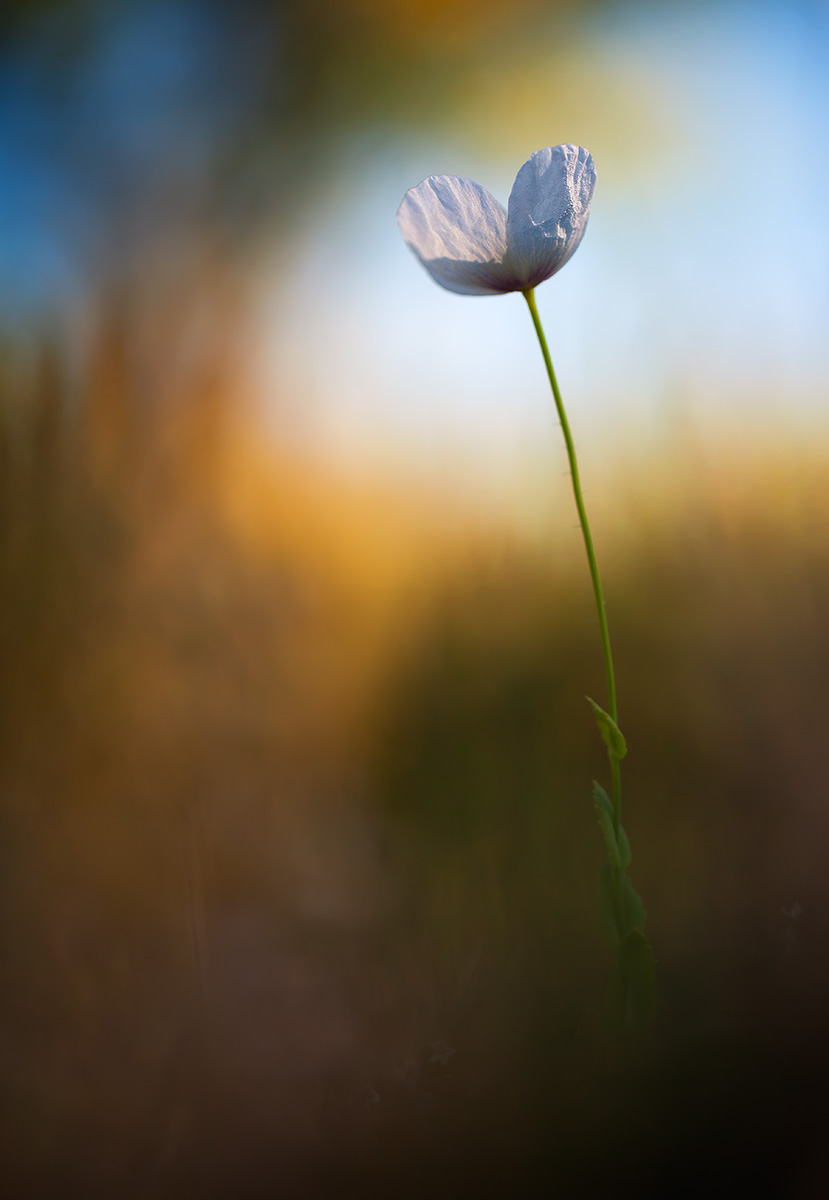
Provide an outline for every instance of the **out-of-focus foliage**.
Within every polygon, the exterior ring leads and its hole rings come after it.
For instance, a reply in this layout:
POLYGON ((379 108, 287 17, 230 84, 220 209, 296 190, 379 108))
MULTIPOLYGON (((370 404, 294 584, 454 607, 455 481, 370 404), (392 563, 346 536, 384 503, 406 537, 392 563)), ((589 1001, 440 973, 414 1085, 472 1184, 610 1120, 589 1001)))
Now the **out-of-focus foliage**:
MULTIPOLYGON (((648 902, 662 990, 657 1032, 636 1059, 617 1061, 605 1040, 602 999, 609 963, 599 930, 597 877, 602 851, 589 794, 605 763, 584 693, 602 694, 587 585, 562 541, 534 549, 511 535, 471 530, 463 549, 404 497, 381 496, 260 450, 239 422, 233 367, 218 351, 189 388, 138 368, 129 301, 112 299, 89 361, 78 373, 58 345, 45 345, 33 369, 7 362, 2 399, 1 643, 3 984, 0 1005, 5 1096, 4 1171, 12 1192, 69 1190, 258 1195, 278 1173, 289 1194, 328 1193, 335 1179, 415 1194, 453 1163, 481 1185, 517 1168, 527 1180, 544 1164, 566 1187, 607 1181, 607 1161, 592 1151, 597 1136, 642 1184, 641 1138, 662 1191, 702 1127, 742 1148, 743 1119, 764 1139, 784 1122, 787 1139, 768 1171, 814 1171, 812 1124, 791 1118, 794 1079, 805 1096, 825 1064, 819 1048, 828 986, 823 957, 829 911, 823 856, 823 684, 829 657, 823 613, 829 600, 822 459, 770 457, 741 474, 702 456, 663 487, 659 507, 628 502, 624 555, 605 564, 627 739, 627 822, 635 834, 634 880, 648 902)), ((694 1179, 714 1170, 714 1149, 695 1143, 694 1179)))

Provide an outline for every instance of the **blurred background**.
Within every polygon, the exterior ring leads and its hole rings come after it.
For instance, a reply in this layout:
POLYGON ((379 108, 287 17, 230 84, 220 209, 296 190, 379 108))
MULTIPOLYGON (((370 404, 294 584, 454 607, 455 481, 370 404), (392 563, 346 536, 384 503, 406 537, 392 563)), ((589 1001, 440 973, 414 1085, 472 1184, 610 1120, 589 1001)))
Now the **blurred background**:
POLYGON ((829 674, 829 142, 829 6, 821 0, 654 2, 594 0, 18 0, 0 6, 0 1065, 3 1081, 0 1174, 7 1196, 33 1196, 520 1195, 539 1182, 562 1194, 691 1195, 731 1172, 761 1195, 822 1197, 829 1187, 825 1148, 829 918, 826 678, 829 674), (606 996, 613 959, 597 918, 602 846, 589 791, 607 769, 584 695, 605 696, 600 648, 563 449, 530 320, 520 297, 460 298, 436 287, 402 243, 394 214, 406 189, 433 172, 474 177, 505 202, 517 170, 533 150, 569 140, 590 148, 600 176, 588 233, 575 259, 537 295, 576 438, 606 588, 626 738, 626 822, 658 960, 659 1007, 653 1031, 633 1047, 609 1034, 606 996))

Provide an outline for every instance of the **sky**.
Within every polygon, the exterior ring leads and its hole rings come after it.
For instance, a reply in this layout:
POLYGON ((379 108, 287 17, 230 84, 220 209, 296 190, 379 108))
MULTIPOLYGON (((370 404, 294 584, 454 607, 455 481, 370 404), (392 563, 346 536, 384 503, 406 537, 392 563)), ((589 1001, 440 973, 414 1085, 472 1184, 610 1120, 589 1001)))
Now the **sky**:
MULTIPOLYGON (((446 122, 402 130, 377 115, 349 133, 308 191, 291 237, 276 223, 249 263, 248 361, 268 436, 361 473, 385 470, 418 478, 519 481, 559 445, 541 360, 521 296, 460 298, 435 285, 403 244, 394 217, 405 190, 430 173, 475 177, 505 203, 516 171, 533 150, 564 140, 588 146, 597 162, 598 182, 588 231, 575 257, 538 291, 538 302, 577 439, 598 456, 658 443, 689 427, 825 432, 829 377, 829 5, 809 2, 702 3, 616 5, 569 25, 568 81, 551 91, 554 27, 549 40, 487 64, 446 122)), ((243 40, 235 60, 214 52, 224 30, 197 4, 114 5, 90 53, 84 87, 69 106, 50 82, 48 65, 20 54, 5 62, 0 91, 0 324, 16 330, 45 313, 77 309, 89 284, 78 253, 113 199, 95 172, 100 161, 125 163, 113 177, 147 209, 180 205, 181 254, 209 156, 210 134, 243 124, 254 71, 244 72, 256 48, 243 40), (150 183, 171 149, 183 187, 154 194, 150 183), (87 161, 79 161, 67 131, 93 113, 87 161)))

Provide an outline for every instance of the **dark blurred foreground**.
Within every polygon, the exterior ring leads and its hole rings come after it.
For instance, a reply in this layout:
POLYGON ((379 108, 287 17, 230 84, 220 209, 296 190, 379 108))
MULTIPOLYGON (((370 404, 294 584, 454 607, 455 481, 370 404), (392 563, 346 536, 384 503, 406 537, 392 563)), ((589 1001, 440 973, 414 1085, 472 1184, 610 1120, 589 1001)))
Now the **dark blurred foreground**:
POLYGON ((606 770, 583 695, 602 696, 601 666, 580 557, 489 533, 460 552, 400 501, 377 500, 240 442, 221 362, 173 398, 154 380, 142 393, 131 365, 128 326, 115 307, 82 371, 54 345, 24 368, 8 360, 1 409, 2 964, 0 1051, 3 1077, 2 1174, 5 1195, 157 1197, 528 1194, 688 1195, 737 1181, 757 1194, 808 1197, 826 1194, 827 949, 826 678, 829 671, 829 532, 821 462, 769 457, 757 473, 713 466, 692 492, 652 506, 606 573, 630 754, 624 775, 636 884, 648 903, 659 962, 660 1010, 654 1031, 633 1047, 613 1038, 604 1003, 612 959, 602 942, 596 911, 601 845, 589 802, 590 780, 606 770))

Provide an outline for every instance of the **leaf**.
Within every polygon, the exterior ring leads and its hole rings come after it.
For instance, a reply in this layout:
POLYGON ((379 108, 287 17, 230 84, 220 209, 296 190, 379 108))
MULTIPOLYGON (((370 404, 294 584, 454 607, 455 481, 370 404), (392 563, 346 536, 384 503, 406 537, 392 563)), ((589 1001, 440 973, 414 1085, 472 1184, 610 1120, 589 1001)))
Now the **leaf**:
POLYGON ((614 978, 614 988, 617 1010, 623 1026, 627 1032, 641 1032, 649 1025, 653 1014, 655 999, 655 959, 649 939, 639 930, 633 930, 624 940, 620 948, 614 978))
POLYGON ((614 866, 624 869, 628 867, 632 860, 632 853, 628 837, 621 824, 617 831, 615 827, 613 805, 605 790, 598 782, 593 780, 593 792, 594 804, 607 848, 609 857, 614 866))
POLYGON ((635 931, 645 934, 646 914, 643 902, 634 888, 628 875, 624 874, 620 876, 619 899, 619 922, 620 942, 635 931))
POLYGON ((613 819, 613 806, 611 801, 604 788, 595 780, 593 782, 593 796, 597 811, 604 810, 611 819, 613 819))
POLYGON ((621 946, 627 937, 634 932, 644 933, 646 922, 646 912, 640 897, 635 890, 628 875, 610 859, 603 867, 600 876, 602 924, 611 943, 616 946, 621 946))
POLYGON ((614 828, 613 807, 606 793, 598 783, 594 781, 593 789, 594 803, 606 845, 609 859, 615 868, 621 869, 623 865, 614 828))
POLYGON ((586 697, 594 712, 600 733, 612 757, 618 760, 623 759, 627 753, 627 748, 625 739, 613 718, 594 701, 589 696, 586 697))
POLYGON ((622 868, 626 868, 632 863, 632 853, 629 840, 624 828, 620 825, 618 829, 617 840, 621 864, 622 868))

